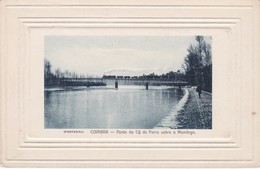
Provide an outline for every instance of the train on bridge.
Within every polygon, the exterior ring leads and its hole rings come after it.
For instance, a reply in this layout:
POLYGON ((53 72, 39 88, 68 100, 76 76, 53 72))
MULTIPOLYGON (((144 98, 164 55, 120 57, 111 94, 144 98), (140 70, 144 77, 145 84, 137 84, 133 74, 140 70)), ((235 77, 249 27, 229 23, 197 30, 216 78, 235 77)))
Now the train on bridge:
POLYGON ((172 80, 182 80, 183 78, 183 77, 179 75, 172 73, 174 74, 166 75, 168 74, 164 75, 158 75, 152 74, 148 75, 136 76, 124 76, 108 75, 103 75, 102 79, 111 79, 111 80, 115 79, 122 80, 120 79, 124 80, 122 79, 129 80, 127 79, 136 80, 163 80, 167 81, 172 80))

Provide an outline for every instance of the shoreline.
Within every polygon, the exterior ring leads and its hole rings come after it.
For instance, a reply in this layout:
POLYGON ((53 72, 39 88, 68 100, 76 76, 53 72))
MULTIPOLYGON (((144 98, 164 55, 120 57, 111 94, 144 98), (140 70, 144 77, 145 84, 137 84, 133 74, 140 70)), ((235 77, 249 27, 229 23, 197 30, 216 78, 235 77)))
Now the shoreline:
POLYGON ((173 108, 171 112, 156 125, 154 129, 168 129, 166 128, 173 129, 212 129, 212 94, 208 92, 202 91, 202 96, 203 97, 199 98, 195 88, 191 87, 192 88, 184 88, 185 92, 185 94, 178 104, 173 108))
POLYGON ((187 88, 183 88, 183 89, 185 92, 184 96, 181 99, 172 109, 170 113, 159 122, 154 128, 155 129, 166 128, 173 129, 177 128, 178 124, 174 123, 175 121, 176 123, 176 117, 179 112, 184 108, 188 101, 189 95, 190 95, 188 90, 187 88))

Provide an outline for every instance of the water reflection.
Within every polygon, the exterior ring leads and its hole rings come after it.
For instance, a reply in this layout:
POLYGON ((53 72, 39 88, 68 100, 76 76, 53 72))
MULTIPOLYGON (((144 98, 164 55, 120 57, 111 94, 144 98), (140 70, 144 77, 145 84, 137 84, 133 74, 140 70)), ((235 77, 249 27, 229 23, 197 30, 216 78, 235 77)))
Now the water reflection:
POLYGON ((44 111, 45 119, 45 128, 107 128, 111 129, 113 128, 130 129, 134 128, 145 129, 150 129, 157 125, 163 117, 165 117, 181 98, 183 96, 183 92, 173 88, 153 87, 149 88, 149 90, 145 90, 140 87, 131 87, 122 87, 118 90, 111 88, 85 88, 78 90, 61 90, 45 91, 44 93, 45 113, 44 111))

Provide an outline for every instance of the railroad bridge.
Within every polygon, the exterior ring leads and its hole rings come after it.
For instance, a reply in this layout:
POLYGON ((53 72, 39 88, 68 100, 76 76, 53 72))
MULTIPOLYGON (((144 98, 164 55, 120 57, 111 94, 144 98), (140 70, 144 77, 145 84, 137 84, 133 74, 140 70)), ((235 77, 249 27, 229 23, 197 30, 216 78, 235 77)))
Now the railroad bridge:
POLYGON ((144 85, 147 91, 149 86, 156 86, 165 85, 172 86, 176 86, 180 88, 183 86, 189 85, 188 84, 188 82, 176 80, 162 79, 136 79, 130 78, 126 79, 120 78, 121 79, 115 78, 111 79, 107 78, 60 78, 60 84, 63 86, 89 86, 89 84, 100 84, 100 87, 103 83, 105 85, 108 83, 112 84, 113 82, 114 84, 116 89, 118 89, 119 85, 132 85, 130 84, 139 85, 144 85))

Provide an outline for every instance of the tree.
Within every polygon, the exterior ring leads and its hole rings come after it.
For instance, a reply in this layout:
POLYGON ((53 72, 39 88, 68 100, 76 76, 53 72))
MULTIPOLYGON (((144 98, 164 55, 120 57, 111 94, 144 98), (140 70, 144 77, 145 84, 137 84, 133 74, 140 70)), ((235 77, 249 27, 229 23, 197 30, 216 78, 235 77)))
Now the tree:
POLYGON ((44 61, 44 77, 46 78, 50 78, 52 76, 51 67, 52 67, 50 63, 46 58, 44 61))
POLYGON ((197 85, 199 82, 199 78, 200 64, 201 66, 200 61, 201 59, 199 57, 197 51, 198 51, 195 46, 191 45, 190 45, 188 49, 188 54, 185 58, 184 61, 184 65, 183 65, 186 75, 187 80, 189 81, 191 85, 197 85))
POLYGON ((205 65, 209 65, 212 64, 212 58, 211 49, 211 45, 206 43, 204 40, 203 47, 203 51, 205 54, 205 56, 204 61, 205 65))
POLYGON ((185 74, 185 79, 192 85, 196 85, 200 84, 203 88, 204 89, 208 91, 211 91, 212 83, 212 65, 211 56, 212 58, 211 49, 211 44, 205 41, 205 38, 202 36, 195 36, 196 44, 190 44, 190 45, 187 50, 188 52, 187 56, 185 57, 184 62, 182 66, 184 70, 185 74))
POLYGON ((65 78, 69 78, 69 71, 67 70, 65 70, 64 74, 65 78))
POLYGON ((55 76, 56 78, 60 78, 61 76, 61 72, 59 68, 55 70, 55 76))

